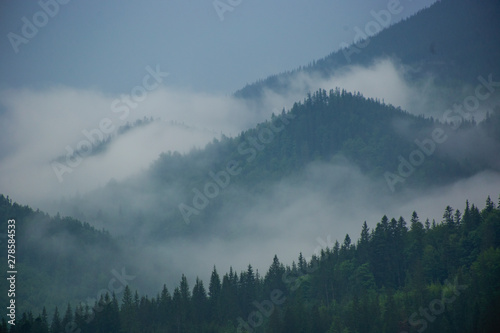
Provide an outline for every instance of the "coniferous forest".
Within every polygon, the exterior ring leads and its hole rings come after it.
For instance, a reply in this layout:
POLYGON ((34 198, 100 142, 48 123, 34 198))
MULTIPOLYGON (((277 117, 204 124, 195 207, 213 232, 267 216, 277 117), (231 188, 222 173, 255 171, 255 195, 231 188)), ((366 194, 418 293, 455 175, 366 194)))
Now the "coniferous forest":
POLYGON ((127 285, 120 300, 113 294, 105 293, 92 305, 68 304, 66 308, 44 309, 39 313, 24 312, 16 325, 7 330, 7 322, 3 319, 0 332, 107 332, 384 332, 497 332, 500 322, 500 207, 488 196, 483 210, 467 201, 461 210, 446 206, 441 221, 421 221, 416 211, 411 214, 411 219, 383 217, 371 231, 364 222, 357 242, 352 242, 348 234, 331 248, 325 248, 308 259, 299 254, 297 260, 291 263, 282 263, 275 255, 268 269, 263 276, 249 265, 245 272, 220 272, 214 267, 209 281, 196 280, 195 286, 190 286, 183 274, 178 285, 173 291, 165 287, 155 295, 141 295, 127 285))
POLYGON ((42 0, 34 2, 11 2, 0 6, 0 54, 0 246, 3 250, 4 278, 0 279, 0 333, 375 333, 500 332, 500 2, 496 0, 410 0, 266 2, 234 0, 120 2, 42 0), (314 239, 320 244, 314 252, 307 249, 314 239))

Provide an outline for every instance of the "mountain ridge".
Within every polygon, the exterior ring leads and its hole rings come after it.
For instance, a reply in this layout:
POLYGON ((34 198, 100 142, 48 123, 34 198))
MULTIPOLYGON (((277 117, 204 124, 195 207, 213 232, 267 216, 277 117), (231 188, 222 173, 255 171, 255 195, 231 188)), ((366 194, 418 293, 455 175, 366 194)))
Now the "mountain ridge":
POLYGON ((355 41, 347 47, 341 48, 307 66, 272 76, 248 85, 235 92, 234 96, 246 99, 261 98, 265 88, 282 94, 289 89, 288 78, 300 72, 311 73, 319 73, 326 77, 347 66, 359 65, 368 66, 376 59, 390 57, 416 70, 410 75, 414 80, 430 74, 437 78, 439 87, 450 86, 460 89, 463 84, 474 85, 478 75, 494 73, 496 77, 500 76, 500 66, 495 56, 500 53, 500 37, 494 32, 500 30, 500 24, 496 17, 500 11, 500 5, 495 0, 442 0, 391 26, 372 36, 366 33, 364 41, 355 41), (479 61, 474 60, 479 54, 483 58, 479 61), (443 24, 444 18, 448 18, 447 24, 443 24))

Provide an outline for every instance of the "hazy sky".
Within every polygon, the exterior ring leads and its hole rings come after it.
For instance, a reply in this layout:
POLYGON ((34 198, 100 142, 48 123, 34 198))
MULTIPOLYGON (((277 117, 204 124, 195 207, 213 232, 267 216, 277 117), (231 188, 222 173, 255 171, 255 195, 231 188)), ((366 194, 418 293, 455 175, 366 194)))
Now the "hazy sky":
MULTIPOLYGON (((26 87, 44 87, 58 85, 87 89, 91 88, 106 92, 127 92, 144 77, 144 67, 158 65, 170 75, 165 84, 200 91, 230 94, 245 85, 273 74, 292 69, 323 57, 338 48, 341 42, 351 43, 355 37, 354 27, 364 28, 367 23, 374 19, 370 12, 386 9, 393 0, 273 0, 222 0, 218 2, 220 8, 227 10, 219 16, 212 0, 127 1, 65 0, 55 9, 53 5, 47 6, 53 17, 39 13, 42 8, 38 1, 21 1, 5 0, 0 5, 0 89, 26 87), (18 45, 16 53, 8 36, 10 32, 27 39, 18 45), (22 30, 26 24, 23 18, 39 26, 36 33, 25 28, 25 37, 22 30), (237 6, 222 7, 231 3, 237 6)), ((435 0, 400 0, 402 12, 391 17, 392 24, 435 2, 435 0)), ((59 3, 54 0, 42 0, 41 3, 59 3)))

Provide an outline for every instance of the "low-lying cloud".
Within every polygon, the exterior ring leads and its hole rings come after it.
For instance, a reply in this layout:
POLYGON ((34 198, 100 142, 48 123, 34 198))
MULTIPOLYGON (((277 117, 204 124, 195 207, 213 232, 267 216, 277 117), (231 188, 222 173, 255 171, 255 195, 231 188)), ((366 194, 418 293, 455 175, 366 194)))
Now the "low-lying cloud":
POLYGON ((128 118, 123 120, 110 108, 115 96, 107 96, 98 92, 59 87, 42 91, 20 90, 3 91, 0 95, 0 102, 6 110, 0 116, 1 141, 0 188, 16 200, 29 203, 38 203, 41 198, 74 195, 77 191, 83 193, 106 183, 111 179, 121 180, 147 168, 161 153, 169 150, 184 153, 193 148, 201 148, 220 134, 233 135, 261 120, 241 103, 231 98, 204 94, 195 94, 164 87, 149 93, 148 97, 132 110, 128 118), (114 138, 103 153, 83 156, 81 160, 71 159, 61 163, 65 168, 57 175, 50 163, 62 156, 74 157, 73 152, 78 150, 79 145, 88 150, 85 142, 96 143, 102 138, 115 134, 118 127, 144 117, 153 117, 161 120, 132 130, 114 138), (100 125, 104 119, 107 125, 100 125), (103 131, 112 127, 113 131, 103 131))
POLYGON ((290 108, 294 102, 304 99, 307 92, 313 92, 320 88, 328 90, 338 87, 351 91, 358 91, 369 97, 375 97, 406 109, 410 104, 413 89, 405 82, 403 72, 390 60, 382 60, 368 68, 349 67, 334 77, 322 79, 314 75, 299 74, 292 78, 290 91, 282 95, 267 91, 263 102, 256 108, 252 102, 225 96, 191 92, 163 86, 148 92, 146 98, 142 99, 127 113, 117 112, 116 101, 125 95, 113 96, 92 90, 82 90, 65 87, 53 87, 42 90, 7 90, 0 92, 0 103, 5 111, 0 114, 0 189, 16 200, 36 205, 44 198, 57 198, 86 192, 107 183, 111 179, 122 180, 148 167, 161 153, 169 150, 184 153, 195 147, 200 148, 221 134, 232 136, 269 118, 272 113, 279 113, 284 108, 290 108), (134 130, 113 140, 104 153, 85 156, 80 161, 72 159, 56 170, 51 163, 62 156, 69 156, 80 147, 88 149, 85 143, 112 135, 119 126, 144 117, 160 118, 160 121, 134 130), (103 129, 112 129, 112 133, 104 133, 103 129))
MULTIPOLYGON (((353 243, 357 242, 364 220, 372 230, 384 215, 397 219, 401 216, 406 220, 408 228, 412 211, 418 212, 422 224, 427 219, 441 223, 444 209, 448 205, 463 212, 466 200, 482 208, 488 194, 494 199, 498 197, 500 186, 500 173, 485 172, 449 185, 429 190, 415 191, 408 190, 395 197, 387 192, 383 181, 370 180, 355 166, 345 161, 337 161, 333 163, 311 163, 299 178, 287 179, 270 185, 270 191, 259 196, 252 196, 245 190, 233 184, 227 188, 228 195, 239 202, 236 210, 232 204, 225 204, 216 217, 217 226, 196 236, 183 236, 159 242, 137 243, 133 248, 137 270, 141 272, 136 282, 150 292, 158 291, 164 282, 170 289, 176 286, 182 273, 187 276, 192 285, 197 275, 207 283, 214 264, 220 273, 228 272, 230 267, 239 272, 245 270, 250 263, 262 275, 266 274, 275 253, 282 263, 290 265, 301 251, 306 259, 326 247, 332 248, 336 240, 341 244, 348 233, 353 243), (146 257, 151 259, 147 261, 140 260, 146 257)), ((198 228, 195 223, 189 228, 198 228)))
MULTIPOLYGON (((417 101, 425 101, 429 96, 423 86, 432 86, 432 80, 417 87, 407 82, 404 68, 389 60, 380 60, 370 67, 348 67, 329 78, 298 73, 288 82, 291 89, 282 95, 267 90, 261 103, 225 96, 188 92, 165 86, 149 92, 146 98, 133 108, 125 119, 111 108, 117 97, 90 90, 79 90, 66 87, 55 87, 43 90, 9 90, 0 92, 0 104, 4 110, 0 115, 0 191, 19 202, 44 209, 48 201, 57 201, 61 196, 74 197, 76 193, 84 194, 113 180, 122 181, 148 168, 161 152, 172 151, 187 152, 194 147, 201 148, 220 135, 234 136, 247 129, 301 100, 310 92, 339 88, 355 91, 417 113, 420 107, 417 101), (64 181, 60 183, 50 163, 66 154, 66 146, 75 149, 82 140, 91 140, 84 134, 85 130, 96 138, 103 119, 109 119, 114 128, 113 138, 104 151, 84 157, 81 163, 63 176, 64 181), (160 119, 118 135, 117 127, 144 117, 160 119)), ((388 193, 384 179, 372 180, 346 161, 331 163, 314 163, 308 166, 298 181, 287 179, 271 185, 269 191, 260 197, 254 197, 244 189, 231 185, 225 195, 240 200, 238 209, 225 205, 217 214, 218 223, 209 234, 197 235, 195 240, 187 236, 165 242, 152 242, 145 238, 149 233, 137 231, 130 257, 138 271, 136 284, 151 292, 157 292, 164 282, 173 287, 184 272, 192 282, 197 275, 207 281, 214 264, 222 274, 232 266, 239 272, 250 263, 264 275, 275 253, 287 265, 302 251, 307 258, 320 247, 331 246, 335 240, 342 241, 348 232, 355 242, 365 219, 372 229, 384 214, 397 218, 402 215, 408 222, 413 210, 419 212, 422 222, 427 218, 440 220, 446 204, 462 210, 466 199, 481 205, 487 195, 497 197, 500 186, 500 175, 486 172, 445 187, 417 192, 408 189, 395 197, 388 193)), ((140 209, 151 209, 163 199, 151 198, 154 191, 146 193, 119 193, 136 206, 127 207, 140 217, 140 209)), ((129 226, 118 224, 103 226, 113 232, 134 229, 129 226)), ((174 189, 164 189, 162 194, 178 203, 174 189)), ((104 215, 111 204, 101 200, 104 215)), ((149 227, 147 220, 143 228, 149 227)), ((90 220, 91 225, 99 222, 90 220)))

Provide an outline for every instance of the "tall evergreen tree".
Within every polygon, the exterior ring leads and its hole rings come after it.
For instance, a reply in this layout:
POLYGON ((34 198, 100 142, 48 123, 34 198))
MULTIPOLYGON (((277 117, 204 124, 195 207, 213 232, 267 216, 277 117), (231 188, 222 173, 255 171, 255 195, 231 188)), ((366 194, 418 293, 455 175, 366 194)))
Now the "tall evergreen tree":
POLYGON ((202 281, 197 277, 194 289, 193 287, 192 300, 193 318, 196 325, 198 325, 198 330, 208 318, 209 313, 208 308, 209 304, 207 294, 202 281))
POLYGON ((65 331, 67 330, 71 330, 68 328, 72 327, 72 323, 74 326, 73 319, 73 312, 71 308, 71 306, 68 302, 67 308, 65 314, 61 323, 65 331))
POLYGON ((137 320, 136 316, 137 314, 137 309, 136 305, 133 300, 131 291, 129 285, 126 285, 123 294, 122 298, 122 302, 120 310, 120 317, 121 327, 127 332, 136 332, 137 320))
POLYGON ((64 329, 62 325, 58 309, 56 306, 54 313, 52 321, 50 328, 50 332, 53 333, 60 333, 64 332, 64 329))
POLYGON ((160 321, 163 325, 167 325, 167 323, 171 320, 172 316, 172 298, 166 286, 167 285, 164 285, 159 298, 158 310, 159 310, 160 321))
POLYGON ((210 279, 208 295, 209 299, 209 309, 210 317, 217 322, 220 322, 221 318, 220 313, 220 305, 221 289, 222 287, 220 278, 215 266, 214 267, 210 279))
POLYGON ((423 226, 419 219, 418 214, 414 211, 412 214, 410 222, 410 229, 408 235, 407 252, 410 266, 415 264, 418 258, 422 257, 424 247, 423 240, 424 242, 425 231, 423 226))
POLYGON ((358 240, 358 242, 356 254, 356 259, 361 263, 365 263, 369 261, 370 255, 370 230, 367 225, 365 220, 361 229, 361 235, 358 240))
POLYGON ((445 209, 443 216, 443 223, 448 226, 452 228, 455 226, 453 214, 453 209, 451 206, 447 206, 445 209))
POLYGON ((275 254, 271 265, 268 271, 265 276, 264 281, 265 290, 264 291, 264 295, 267 295, 274 290, 279 290, 283 292, 286 290, 286 286, 283 280, 283 277, 285 273, 285 268, 280 262, 276 254, 275 254))

